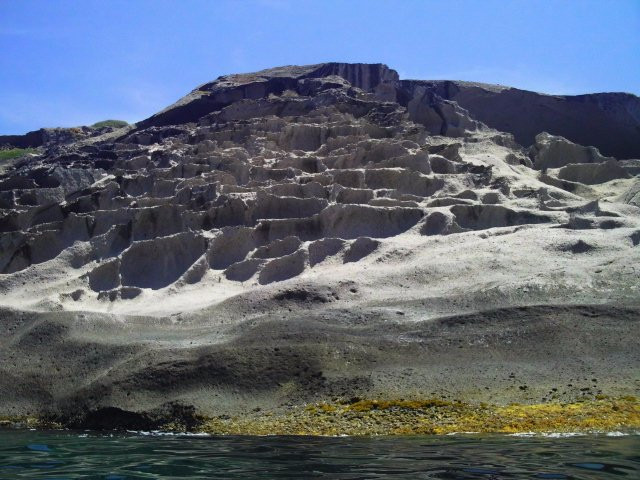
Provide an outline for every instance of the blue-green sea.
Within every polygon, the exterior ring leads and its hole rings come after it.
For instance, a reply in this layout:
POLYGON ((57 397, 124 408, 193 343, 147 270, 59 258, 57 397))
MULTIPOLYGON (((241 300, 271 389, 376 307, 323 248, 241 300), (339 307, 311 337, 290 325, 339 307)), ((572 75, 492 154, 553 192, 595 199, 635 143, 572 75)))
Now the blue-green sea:
POLYGON ((55 432, 0 430, 0 479, 101 479, 110 480, 133 479, 301 479, 319 478, 340 479, 376 479, 387 478, 422 479, 640 479, 640 435, 530 436, 468 435, 417 437, 336 437, 175 436, 140 434, 102 434, 83 432, 55 432))

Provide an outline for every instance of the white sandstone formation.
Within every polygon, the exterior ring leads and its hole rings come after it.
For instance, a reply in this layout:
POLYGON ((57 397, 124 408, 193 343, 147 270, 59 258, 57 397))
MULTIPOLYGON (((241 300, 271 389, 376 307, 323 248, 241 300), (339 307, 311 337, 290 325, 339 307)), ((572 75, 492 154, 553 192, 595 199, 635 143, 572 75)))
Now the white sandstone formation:
POLYGON ((128 410, 150 410, 172 400, 212 413, 354 395, 423 395, 498 401, 540 401, 556 389, 558 398, 574 398, 589 392, 636 394, 640 386, 637 340, 640 296, 640 234, 639 147, 627 133, 629 120, 619 115, 623 160, 600 154, 597 147, 613 151, 609 133, 579 114, 583 110, 610 117, 621 101, 637 109, 638 98, 613 95, 615 105, 603 113, 604 97, 579 107, 570 97, 552 97, 481 84, 400 80, 387 66, 335 63, 226 76, 201 86, 175 104, 130 128, 58 143, 50 139, 38 155, 8 165, 0 177, 0 294, 4 339, 0 343, 0 415, 113 406, 128 410), (555 135, 553 114, 522 119, 541 101, 568 122, 555 135), (580 137, 587 129, 594 141, 583 146, 556 135, 580 137), (586 391, 583 378, 602 379, 586 391), (529 387, 518 389, 512 378, 529 387))

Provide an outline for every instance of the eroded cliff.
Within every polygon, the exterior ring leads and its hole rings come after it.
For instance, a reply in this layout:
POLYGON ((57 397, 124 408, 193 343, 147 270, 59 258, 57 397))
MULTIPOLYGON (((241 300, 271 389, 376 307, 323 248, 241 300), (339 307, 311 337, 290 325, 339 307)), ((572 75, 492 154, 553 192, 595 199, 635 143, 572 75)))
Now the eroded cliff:
POLYGON ((478 84, 400 80, 396 72, 383 65, 333 63, 225 76, 201 86, 165 110, 133 126, 50 140, 36 153, 5 166, 0 181, 0 287, 4 335, 0 357, 0 411, 10 414, 93 410, 104 407, 149 411, 175 401, 210 414, 355 396, 432 396, 480 401, 541 401, 638 392, 638 354, 632 339, 638 335, 640 243, 638 98, 620 93, 561 98, 478 84))

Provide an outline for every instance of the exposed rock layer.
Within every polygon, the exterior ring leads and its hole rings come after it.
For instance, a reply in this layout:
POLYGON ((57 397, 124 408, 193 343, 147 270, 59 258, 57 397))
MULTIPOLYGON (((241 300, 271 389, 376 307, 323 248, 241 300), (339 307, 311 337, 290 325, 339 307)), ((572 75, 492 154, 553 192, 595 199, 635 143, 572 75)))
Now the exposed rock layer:
POLYGON ((516 141, 525 146, 531 145, 539 133, 543 131, 564 137, 576 143, 597 147, 604 155, 613 156, 617 158, 640 158, 640 99, 635 95, 624 93, 600 93, 570 96, 566 95, 546 95, 519 89, 478 83, 449 81, 430 81, 425 83, 428 89, 445 99, 453 101, 468 111, 476 119, 493 128, 512 133, 516 141))
POLYGON ((333 63, 226 76, 198 88, 177 103, 133 127, 73 137, 60 133, 36 154, 7 166, 0 177, 0 283, 5 328, 0 409, 12 413, 109 408, 150 411, 168 401, 186 403, 208 414, 357 395, 406 397, 430 395, 485 401, 535 401, 638 392, 638 354, 629 340, 637 337, 640 218, 637 162, 613 157, 640 156, 629 132, 639 128, 635 96, 586 97, 584 111, 570 97, 549 97, 490 86, 443 82, 403 81, 388 66, 333 63), (610 121, 606 129, 594 126, 584 113, 610 121), (534 111, 533 122, 513 105, 534 111), (554 106, 538 116, 536 104, 554 106))

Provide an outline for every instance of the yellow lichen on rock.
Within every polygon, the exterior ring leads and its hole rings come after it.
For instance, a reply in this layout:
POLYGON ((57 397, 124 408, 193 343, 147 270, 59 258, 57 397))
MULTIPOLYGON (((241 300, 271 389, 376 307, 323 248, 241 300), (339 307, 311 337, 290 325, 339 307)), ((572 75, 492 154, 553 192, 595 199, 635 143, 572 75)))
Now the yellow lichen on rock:
MULTIPOLYGON (((602 398, 571 403, 560 403, 493 405, 446 401, 438 399, 415 400, 359 399, 345 403, 322 403, 290 408, 284 411, 254 412, 232 417, 224 415, 215 417, 195 416, 196 424, 189 428, 180 421, 168 419, 166 423, 160 426, 160 430, 177 432, 194 431, 213 434, 230 435, 413 435, 444 434, 464 432, 489 433, 503 433, 598 432, 640 429, 640 400, 634 397, 602 398)), ((64 428, 62 424, 32 417, 0 417, 0 428, 64 428)))
POLYGON ((640 426, 640 405, 635 397, 626 397, 616 400, 605 399, 566 404, 513 405, 497 409, 496 413, 499 418, 512 419, 507 423, 498 431, 512 433, 526 431, 541 431, 612 430, 640 426))
POLYGON ((461 432, 496 433, 605 431, 640 428, 640 402, 632 396, 618 399, 603 399, 572 403, 552 403, 528 405, 515 404, 504 406, 481 404, 477 405, 458 402, 450 402, 434 399, 418 401, 396 400, 359 400, 353 403, 341 404, 322 403, 269 416, 244 417, 240 419, 227 420, 219 418, 206 419, 201 426, 200 431, 221 434, 359 435, 388 435, 443 434, 461 432))

